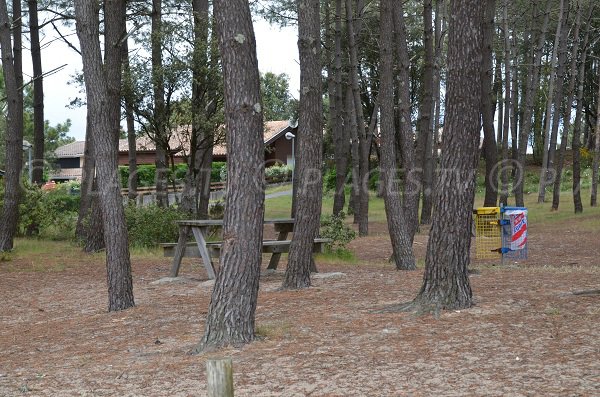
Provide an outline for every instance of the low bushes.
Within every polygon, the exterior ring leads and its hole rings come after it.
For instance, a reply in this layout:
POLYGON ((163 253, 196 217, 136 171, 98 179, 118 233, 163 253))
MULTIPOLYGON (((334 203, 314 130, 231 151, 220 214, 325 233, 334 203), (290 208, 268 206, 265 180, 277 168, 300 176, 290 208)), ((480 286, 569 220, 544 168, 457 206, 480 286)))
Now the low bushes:
POLYGON ((151 205, 143 207, 138 207, 130 205, 125 208, 125 213, 129 239, 130 246, 139 247, 156 247, 159 243, 168 242, 176 242, 179 235, 178 225, 174 221, 186 218, 186 215, 175 207, 161 208, 155 205, 151 205))

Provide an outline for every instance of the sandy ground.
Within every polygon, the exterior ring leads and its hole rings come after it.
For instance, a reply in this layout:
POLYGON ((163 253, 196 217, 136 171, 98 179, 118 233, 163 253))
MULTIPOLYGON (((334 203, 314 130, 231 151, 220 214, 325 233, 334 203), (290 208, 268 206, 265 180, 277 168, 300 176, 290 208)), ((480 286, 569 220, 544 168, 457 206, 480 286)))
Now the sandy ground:
MULTIPOLYGON (((502 266, 488 262, 475 262, 471 282, 477 304, 471 309, 443 313, 440 318, 375 312, 387 305, 411 300, 420 288, 423 271, 398 272, 386 261, 392 251, 383 225, 372 225, 372 236, 354 241, 351 246, 358 258, 357 264, 318 262, 321 273, 308 291, 279 292, 284 270, 262 276, 257 315, 257 330, 261 339, 241 349, 226 349, 209 355, 191 356, 187 354, 202 336, 212 285, 201 266, 187 261, 177 282, 156 283, 168 274, 169 260, 159 257, 133 260, 136 307, 120 313, 106 313, 105 271, 102 259, 81 257, 75 264, 67 264, 59 271, 34 271, 27 261, 0 262, 0 396, 206 396, 205 361, 212 357, 232 357, 236 396, 600 396, 600 296, 572 295, 573 291, 600 288, 600 249, 598 229, 588 222, 565 232, 563 225, 536 230, 535 225, 530 228, 530 259, 522 264, 509 263, 502 266)), ((425 230, 417 238, 415 249, 422 264, 427 240, 425 230)))

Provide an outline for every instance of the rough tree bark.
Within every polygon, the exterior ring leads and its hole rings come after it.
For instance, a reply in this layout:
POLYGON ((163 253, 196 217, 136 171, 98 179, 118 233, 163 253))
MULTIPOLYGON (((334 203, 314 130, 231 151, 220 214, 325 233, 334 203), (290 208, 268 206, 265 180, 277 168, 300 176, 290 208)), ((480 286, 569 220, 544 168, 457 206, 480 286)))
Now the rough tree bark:
POLYGON ((21 190, 20 181, 23 157, 22 153, 23 129, 23 106, 22 97, 19 93, 18 75, 23 75, 17 70, 18 64, 13 55, 11 41, 11 21, 8 15, 6 0, 0 0, 0 41, 2 64, 6 96, 7 108, 5 143, 6 153, 6 168, 4 178, 5 187, 4 202, 0 219, 0 252, 12 250, 18 221, 18 208, 21 196, 21 190))
POLYGON ((423 94, 421 100, 421 106, 419 124, 418 155, 419 166, 422 170, 422 191, 423 195, 422 202, 421 218, 420 224, 429 224, 431 220, 432 205, 433 161, 432 153, 433 147, 433 126, 432 122, 434 107, 434 44, 432 14, 432 0, 425 0, 423 9, 424 31, 424 41, 425 53, 423 75, 423 94))
POLYGON ((223 243, 220 260, 221 268, 217 276, 210 303, 204 336, 193 352, 198 353, 229 345, 238 346, 254 341, 255 315, 259 285, 264 209, 264 171, 263 120, 256 46, 249 4, 246 0, 215 0, 213 4, 223 70, 228 157, 227 168, 228 173, 226 205, 223 228, 223 243))
POLYGON ((210 86, 208 73, 210 69, 208 57, 209 45, 209 4, 207 0, 192 0, 192 7, 194 14, 194 47, 192 71, 192 125, 190 150, 188 162, 188 169, 185 179, 181 203, 181 209, 192 214, 193 218, 208 219, 208 203, 210 196, 210 178, 212 159, 212 151, 214 140, 212 128, 207 121, 212 110, 207 106, 207 102, 216 103, 217 98, 211 97, 214 93, 210 86))
POLYGON ((401 154, 405 177, 404 186, 404 211, 411 243, 418 228, 419 222, 419 216, 418 218, 420 185, 419 173, 415 168, 414 140, 411 119, 410 80, 409 74, 410 60, 407 44, 407 38, 402 5, 399 3, 395 5, 393 12, 397 57, 398 61, 397 70, 398 90, 398 123, 400 130, 399 138, 400 142, 401 154))
POLYGON ((137 153, 136 134, 134 120, 133 87, 132 76, 130 68, 129 57, 128 39, 123 39, 123 76, 125 80, 123 86, 124 111, 126 121, 128 148, 128 167, 129 171, 128 184, 128 199, 132 201, 136 201, 137 195, 138 180, 137 171, 137 153))
MULTIPOLYGON (((532 127, 534 112, 534 105, 540 85, 540 68, 548 27, 552 1, 547 1, 542 24, 537 36, 537 42, 532 51, 532 59, 528 66, 527 81, 525 92, 523 111, 523 124, 519 135, 518 152, 518 167, 516 168, 514 189, 516 206, 524 206, 524 172, 526 160, 526 151, 529 137, 532 127)), ((538 9, 538 2, 533 0, 533 12, 531 20, 530 30, 533 32, 533 26, 539 26, 535 21, 539 18, 535 14, 538 9)))
POLYGON ((336 183, 334 197, 333 214, 337 215, 343 210, 345 203, 345 190, 346 178, 348 170, 349 142, 349 137, 345 130, 344 119, 343 115, 344 109, 344 101, 342 77, 342 0, 335 0, 335 6, 333 44, 333 53, 331 61, 331 76, 329 84, 330 88, 329 92, 330 98, 330 113, 334 143, 334 152, 336 172, 336 183))
MULTIPOLYGON (((552 111, 555 100, 556 71, 558 64, 558 52, 561 40, 561 35, 563 28, 563 23, 568 7, 568 0, 560 0, 560 7, 551 61, 550 79, 548 91, 546 110, 543 155, 542 166, 540 174, 539 190, 538 195, 538 203, 543 203, 545 200, 545 191, 548 179, 548 160, 551 135, 551 127, 552 111), (566 1, 567 6, 564 5, 566 1)), ((554 118, 559 117, 558 112, 554 111, 554 118)))
POLYGON ((301 154, 301 164, 297 170, 298 182, 297 205, 293 238, 291 243, 288 264, 282 286, 283 289, 295 289, 306 288, 310 286, 310 270, 313 265, 312 252, 314 239, 318 234, 320 223, 322 192, 321 166, 322 162, 322 115, 320 22, 319 15, 320 4, 318 0, 299 0, 298 5, 298 23, 299 35, 298 42, 300 65, 300 88, 298 153, 301 154))
POLYGON ((358 217, 359 236, 368 236, 368 219, 369 197, 368 183, 369 169, 370 138, 367 134, 360 90, 359 75, 360 77, 360 66, 358 58, 357 37, 359 31, 356 28, 355 17, 351 0, 345 0, 346 16, 350 70, 349 77, 351 85, 355 120, 357 126, 359 166, 358 185, 359 189, 356 196, 360 201, 354 206, 358 217))
POLYGON ((486 164, 485 189, 484 206, 495 206, 498 198, 497 149, 494 126, 494 114, 496 109, 493 105, 493 65, 492 61, 495 27, 494 22, 496 7, 496 0, 486 0, 485 5, 485 11, 482 24, 483 38, 483 54, 481 76, 482 82, 481 93, 482 99, 481 104, 481 108, 484 136, 484 142, 483 147, 486 164))
POLYGON ((406 221, 397 180, 397 167, 395 150, 396 142, 394 105, 393 40, 393 0, 382 0, 380 4, 380 38, 381 76, 379 97, 381 112, 381 180, 387 220, 393 251, 393 257, 397 270, 416 270, 416 264, 412 248, 412 240, 408 230, 408 225, 406 221))
MULTIPOLYGON (((573 195, 574 209, 575 213, 583 213, 583 207, 581 193, 581 158, 580 154, 581 142, 581 133, 583 117, 583 102, 585 79, 586 65, 588 49, 589 34, 590 26, 588 17, 588 23, 586 27, 586 32, 582 49, 581 60, 578 72, 578 81, 577 104, 573 134, 572 148, 573 162, 573 195)), ((592 15, 590 11, 590 16, 592 15)))
POLYGON ((564 126, 565 120, 562 118, 563 114, 563 106, 565 105, 566 95, 565 90, 567 85, 565 81, 565 73, 567 65, 567 52, 569 33, 569 29, 568 20, 570 15, 569 2, 567 1, 565 5, 566 9, 562 22, 563 26, 559 43, 558 56, 558 67, 556 71, 556 81, 560 83, 556 86, 554 98, 553 113, 551 131, 548 152, 547 172, 548 178, 546 182, 546 187, 554 183, 557 177, 555 163, 557 142, 558 140, 558 133, 561 122, 564 126))
POLYGON ((105 235, 108 292, 108 311, 123 310, 134 306, 133 290, 127 231, 118 175, 118 145, 120 114, 122 41, 125 36, 125 0, 108 0, 104 3, 105 63, 102 59, 99 38, 99 4, 91 0, 75 0, 76 27, 81 46, 84 77, 88 109, 92 118, 90 122, 95 157, 101 208, 105 235))
MULTIPOLYGON (((579 38, 581 23, 581 5, 577 2, 577 11, 573 39, 573 45, 571 51, 571 60, 569 76, 570 77, 568 86, 564 96, 563 121, 560 149, 558 155, 558 160, 555 167, 555 174, 552 205, 551 210, 555 211, 559 209, 561 186, 561 182, 565 156, 567 148, 568 138, 568 134, 570 130, 571 122, 571 117, 573 102, 573 94, 577 77, 577 59, 579 51, 580 37, 579 38)), ((587 42, 587 33, 584 39, 587 42)))
POLYGON ((95 173, 95 161, 92 134, 92 116, 89 107, 87 113, 86 134, 84 148, 84 155, 83 162, 79 212, 76 227, 76 236, 83 248, 84 252, 97 252, 105 248, 104 233, 101 210, 99 202, 98 188, 95 173))
POLYGON ((163 33, 162 30, 162 0, 152 0, 151 29, 151 49, 152 83, 154 103, 153 120, 154 140, 156 149, 155 154, 155 160, 156 172, 155 176, 156 194, 156 202, 159 207, 167 207, 169 203, 168 200, 168 182, 167 178, 168 170, 168 166, 167 149, 169 145, 167 127, 168 129, 168 120, 166 120, 165 103, 164 73, 163 69, 162 52, 163 33))
MULTIPOLYGON (((597 195, 599 174, 600 156, 600 83, 599 86, 597 100, 597 112, 595 134, 595 141, 594 154, 592 168, 592 184, 590 204, 593 208, 597 206, 597 195)), ((598 81, 600 81, 600 68, 598 68, 598 81)))
MULTIPOLYGON (((505 74, 504 78, 505 88, 505 108, 503 116, 502 147, 501 145, 502 159, 502 167, 500 178, 501 182, 500 195, 500 205, 508 205, 508 187, 509 179, 507 163, 508 161, 508 138, 510 130, 510 115, 513 110, 512 101, 512 95, 511 84, 514 80, 511 76, 512 74, 511 59, 513 59, 511 48, 509 27, 508 20, 508 2, 505 0, 503 6, 503 19, 504 41, 504 70, 505 74)), ((496 206, 496 201, 484 205, 488 206, 496 206)))
POLYGON ((43 180, 44 156, 44 102, 43 79, 43 72, 41 60, 41 55, 38 18, 38 4, 37 0, 28 0, 28 7, 32 63, 33 71, 33 108, 34 112, 33 119, 33 164, 32 181, 36 184, 41 184, 43 180))
POLYGON ((450 2, 450 16, 448 54, 448 68, 445 129, 442 140, 441 171, 436 181, 436 188, 434 194, 434 204, 435 208, 427 251, 423 285, 414 301, 388 310, 411 310, 436 313, 443 309, 462 309, 472 306, 472 294, 467 269, 470 259, 470 246, 471 242, 470 229, 475 190, 475 175, 479 154, 481 82, 481 61, 482 41, 480 23, 485 5, 478 0, 455 0, 450 2))

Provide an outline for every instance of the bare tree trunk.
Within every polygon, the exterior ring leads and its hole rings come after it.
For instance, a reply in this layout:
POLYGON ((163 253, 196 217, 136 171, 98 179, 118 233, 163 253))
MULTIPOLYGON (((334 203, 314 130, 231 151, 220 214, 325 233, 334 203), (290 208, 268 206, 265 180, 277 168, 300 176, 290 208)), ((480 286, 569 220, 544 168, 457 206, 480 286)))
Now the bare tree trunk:
POLYGON ((75 0, 75 9, 77 34, 81 44, 84 77, 89 114, 92 118, 90 123, 92 130, 91 134, 93 142, 105 236, 108 294, 108 311, 123 310, 134 306, 133 289, 127 232, 118 174, 118 144, 120 113, 122 50, 122 39, 125 34, 125 2, 121 0, 106 1, 104 13, 105 47, 105 63, 102 59, 99 38, 99 11, 97 2, 89 0, 75 0))
POLYGON ((451 233, 452 230, 470 230, 475 190, 475 175, 479 152, 481 83, 481 61, 482 41, 480 23, 486 4, 477 0, 454 0, 449 3, 450 19, 448 53, 448 70, 446 104, 446 119, 442 145, 441 169, 444 171, 439 175, 434 196, 435 209, 427 251, 424 278, 421 290, 413 302, 407 306, 411 310, 437 312, 442 309, 458 309, 467 308, 472 305, 472 294, 467 270, 470 259, 470 247, 471 239, 469 233, 451 233))
POLYGON ((44 158, 44 130, 45 126, 44 113, 43 68, 42 70, 38 17, 38 4, 37 0, 28 0, 31 53, 33 72, 33 108, 34 112, 33 119, 33 163, 32 182, 39 185, 43 182, 44 158))
POLYGON ((7 106, 7 113, 5 141, 6 153, 6 168, 4 178, 5 188, 4 201, 0 218, 0 252, 12 250, 18 221, 18 208, 21 197, 21 189, 20 182, 23 158, 22 154, 23 128, 23 103, 18 81, 18 76, 22 76, 22 72, 17 69, 20 65, 11 49, 11 21, 8 15, 6 0, 0 0, 0 42, 3 72, 7 106))
POLYGON ((300 91, 298 145, 298 152, 301 156, 301 167, 297 169, 298 179, 298 198, 295 224, 293 238, 291 243, 287 269, 282 289, 295 289, 306 288, 310 286, 310 270, 313 265, 312 253, 314 238, 318 235, 320 223, 322 192, 321 166, 322 160, 322 110, 320 38, 319 0, 300 0, 298 9, 299 23, 299 38, 298 42, 300 63, 300 91))
MULTIPOLYGON (((500 205, 508 205, 508 187, 509 179, 507 163, 508 161, 508 139, 510 127, 510 115, 513 110, 512 101, 512 96, 511 83, 514 81, 511 76, 512 72, 511 63, 512 56, 511 51, 510 35, 508 23, 508 5, 507 0, 505 0, 503 6, 504 51, 504 67, 505 75, 504 79, 505 87, 505 109, 503 117, 502 148, 502 170, 501 174, 500 205)), ((486 206, 495 206, 495 202, 492 204, 486 204, 486 206)))
POLYGON ((494 121, 495 106, 493 106, 494 97, 493 82, 492 76, 494 71, 492 61, 495 28, 494 22, 496 7, 496 0, 486 0, 485 5, 485 11, 482 24, 483 38, 483 55, 482 64, 481 111, 483 124, 484 138, 484 145, 483 149, 486 162, 485 191, 484 206, 495 206, 498 198, 498 187, 497 146, 495 138, 494 121))
POLYGON ((157 205, 160 207, 168 207, 168 166, 167 149, 169 145, 167 129, 168 128, 165 110, 165 98, 164 77, 162 55, 162 44, 163 40, 162 21, 162 0, 152 0, 151 30, 152 81, 154 101, 153 127, 156 152, 155 164, 156 168, 155 180, 157 205))
MULTIPOLYGON (((577 2, 577 13, 575 22, 573 46, 571 51, 570 78, 567 90, 565 94, 563 112, 563 128, 561 136, 561 141, 556 168, 553 193, 552 210, 558 210, 560 199, 562 172, 564 164, 564 160, 567 148, 568 140, 568 134, 570 129, 573 100, 573 94, 575 87, 575 83, 577 79, 577 57, 579 50, 580 37, 579 36, 581 24, 581 5, 577 2)), ((584 40, 587 42, 587 32, 584 40)))
MULTIPOLYGON (((515 185, 514 187, 516 206, 524 206, 524 172, 526 160, 526 151, 530 134, 532 127, 534 112, 534 105, 539 87, 540 73, 540 68, 547 31, 552 1, 547 0, 543 22, 537 37, 537 42, 532 50, 532 59, 528 71, 527 83, 525 90, 524 106, 522 127, 519 135, 518 154, 518 166, 515 175, 515 185)), ((529 31, 533 32, 533 26, 536 26, 536 13, 538 9, 538 2, 533 0, 533 12, 529 31)))
POLYGON ((357 196, 359 202, 355 209, 358 208, 358 216, 359 236, 368 236, 368 217, 369 195, 368 185, 369 167, 370 140, 367 134, 359 84, 360 68, 358 57, 357 43, 356 43, 358 31, 355 31, 355 19, 351 0, 345 0, 347 24, 348 36, 348 45, 350 57, 350 69, 349 78, 351 83, 353 102, 355 111, 354 114, 356 121, 358 137, 359 173, 359 189, 357 196))
MULTIPOLYGON (((548 153, 547 173, 548 177, 546 183, 546 187, 555 182, 557 176, 555 166, 555 161, 559 127, 563 113, 563 108, 565 101, 565 74, 567 63, 567 51, 569 31, 568 21, 569 17, 569 2, 567 1, 565 5, 565 14, 562 21, 563 26, 559 43, 558 68, 556 71, 556 81, 561 83, 557 85, 554 97, 553 113, 551 131, 548 153)), ((562 120, 564 125, 565 120, 562 120)))
POLYGON ((264 208, 264 169, 263 120, 256 46, 249 3, 243 0, 215 0, 213 4, 223 68, 225 103, 225 121, 227 128, 227 146, 229 155, 227 165, 228 176, 227 181, 228 191, 223 228, 223 243, 220 260, 221 268, 217 276, 210 303, 204 336, 193 352, 197 353, 230 345, 239 346, 254 341, 255 320, 261 261, 264 208))
POLYGON ((408 232, 412 243, 415 234, 418 229, 419 223, 419 212, 420 173, 415 168, 414 140, 411 119, 410 82, 409 71, 410 59, 407 45, 406 28, 401 4, 396 4, 393 11, 395 36, 396 40, 396 49, 398 61, 398 122, 400 130, 399 138, 403 165, 405 177, 404 186, 404 198, 403 203, 408 232))
MULTIPOLYGON (((600 153, 600 83, 599 86, 597 101, 597 106, 595 136, 595 144, 593 161, 592 168, 592 181, 591 198, 590 203, 591 207, 597 207, 597 196, 599 175, 600 153)), ((600 80, 600 66, 598 72, 599 82, 600 80)))
POLYGON ((93 142, 91 134, 93 133, 91 123, 93 117, 90 113, 90 108, 88 108, 86 131, 86 136, 84 150, 81 191, 80 196, 80 204, 76 229, 76 237, 83 246, 84 252, 97 252, 105 248, 102 215, 99 200, 99 193, 95 173, 95 160, 93 142))
MULTIPOLYGON (((558 60, 558 51, 560 46, 561 34, 563 26, 563 21, 568 9, 568 0, 566 0, 567 4, 565 8, 565 0, 560 0, 560 9, 551 61, 550 78, 546 111, 546 124, 544 136, 544 144, 542 166, 540 177, 538 197, 538 203, 543 203, 545 200, 545 191, 548 179, 548 162, 550 143, 550 132, 551 126, 552 110, 555 99, 555 95, 554 93, 556 81, 556 72, 558 60)), ((554 116, 555 118, 559 117, 557 112, 555 111, 554 116)))
POLYGON ((419 132, 418 147, 420 152, 418 159, 422 173, 423 194, 422 205, 422 210, 424 210, 425 218, 421 217, 421 223, 426 224, 431 223, 427 216, 431 214, 432 202, 433 164, 432 159, 433 141, 433 133, 432 122, 434 106, 433 96, 434 64, 434 50, 433 33, 432 10, 432 0, 424 0, 423 14, 424 26, 424 36, 425 60, 423 74, 423 96, 421 100, 421 117, 419 120, 419 132))
POLYGON ((348 170, 349 138, 345 130, 343 113, 344 111, 344 100, 342 78, 342 0, 335 0, 335 4, 333 48, 333 56, 331 60, 330 103, 330 113, 334 143, 334 152, 336 172, 336 183, 334 197, 333 214, 337 215, 343 210, 345 203, 345 190, 346 178, 348 170))
POLYGON ((358 129, 356 114, 356 109, 354 105, 354 99, 350 85, 347 88, 345 99, 345 103, 346 113, 348 121, 347 125, 350 132, 351 142, 352 179, 352 191, 348 206, 348 212, 354 214, 354 219, 353 223, 356 224, 359 222, 360 214, 360 202, 359 193, 361 188, 360 175, 360 157, 358 129))
POLYGON ((395 138, 393 72, 393 0, 382 0, 380 4, 380 21, 381 27, 380 39, 381 73, 379 100, 381 104, 381 177, 388 227, 393 250, 393 258, 398 270, 413 270, 417 268, 412 248, 412 242, 401 201, 399 187, 397 181, 397 169, 395 149, 395 138))
MULTIPOLYGON (((581 61, 578 72, 578 81, 577 104, 573 134, 572 150, 573 160, 573 193, 574 209, 575 213, 583 213, 583 207, 581 193, 581 160, 580 156, 581 140, 581 133, 583 114, 583 102, 585 79, 586 63, 588 50, 589 32, 589 16, 586 28, 586 32, 582 48, 581 61)), ((590 16, 592 15, 590 11, 590 16)))
POLYGON ((137 195, 138 180, 137 171, 137 153, 136 134, 134 122, 133 86, 131 70, 130 69, 129 57, 128 38, 123 41, 123 73, 124 77, 123 88, 123 95, 127 130, 128 150, 128 167, 129 171, 128 184, 128 199, 135 202, 137 195))
POLYGON ((192 121, 191 142, 188 163, 188 169, 185 179, 180 208, 184 211, 189 212, 193 217, 203 219, 208 218, 208 210, 210 195, 210 180, 212 160, 212 150, 214 142, 214 137, 208 121, 210 114, 216 106, 207 106, 208 100, 212 104, 216 103, 217 98, 206 98, 214 95, 209 83, 209 73, 210 67, 208 57, 209 47, 209 5, 207 0, 192 0, 192 6, 194 13, 194 50, 192 72, 192 121))

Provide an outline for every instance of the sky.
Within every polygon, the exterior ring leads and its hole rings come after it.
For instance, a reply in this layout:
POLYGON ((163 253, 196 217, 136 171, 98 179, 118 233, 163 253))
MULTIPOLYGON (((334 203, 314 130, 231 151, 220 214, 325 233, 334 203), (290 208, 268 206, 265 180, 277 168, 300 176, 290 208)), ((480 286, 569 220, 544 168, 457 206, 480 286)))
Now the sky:
MULTIPOLYGON (((77 85, 69 83, 82 68, 80 55, 70 48, 61 40, 55 40, 56 33, 48 31, 42 41, 42 60, 44 72, 66 65, 62 70, 44 78, 44 89, 45 99, 44 104, 45 118, 52 125, 63 122, 70 118, 72 124, 69 135, 79 140, 85 140, 85 124, 86 112, 85 107, 75 108, 67 107, 73 99, 85 96, 77 85)), ((260 72, 286 73, 290 79, 290 93, 297 98, 299 89, 299 70, 297 40, 297 31, 295 27, 288 27, 281 29, 263 20, 259 20, 254 23, 260 72)), ((25 80, 30 79, 32 74, 31 59, 29 53, 24 51, 23 57, 25 80)), ((76 35, 68 37, 74 44, 78 44, 76 35)))

